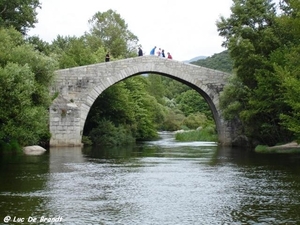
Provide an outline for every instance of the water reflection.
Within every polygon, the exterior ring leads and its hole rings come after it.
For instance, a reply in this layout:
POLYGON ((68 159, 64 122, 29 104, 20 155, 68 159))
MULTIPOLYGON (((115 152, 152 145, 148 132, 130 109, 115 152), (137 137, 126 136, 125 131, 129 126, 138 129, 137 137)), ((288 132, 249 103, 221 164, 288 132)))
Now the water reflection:
POLYGON ((12 215, 20 217, 25 217, 36 214, 45 213, 44 209, 45 203, 46 205, 48 200, 36 194, 45 188, 49 173, 48 154, 38 156, 16 155, 1 155, 0 159, 0 220, 2 223, 5 215, 12 215))

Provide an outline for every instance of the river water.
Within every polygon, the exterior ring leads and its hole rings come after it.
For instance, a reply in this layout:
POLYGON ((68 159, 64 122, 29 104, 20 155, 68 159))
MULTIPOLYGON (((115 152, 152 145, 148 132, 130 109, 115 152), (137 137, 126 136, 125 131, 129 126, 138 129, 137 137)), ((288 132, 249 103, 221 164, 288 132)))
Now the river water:
POLYGON ((155 225, 168 224, 172 225, 211 224, 300 224, 300 155, 263 155, 251 153, 245 149, 235 149, 218 147, 215 143, 207 142, 192 142, 184 143, 176 142, 171 133, 162 133, 162 140, 140 144, 131 148, 119 148, 102 150, 98 149, 62 148, 51 148, 46 154, 38 156, 17 156, 5 155, 0 157, 0 224, 72 224, 155 225))

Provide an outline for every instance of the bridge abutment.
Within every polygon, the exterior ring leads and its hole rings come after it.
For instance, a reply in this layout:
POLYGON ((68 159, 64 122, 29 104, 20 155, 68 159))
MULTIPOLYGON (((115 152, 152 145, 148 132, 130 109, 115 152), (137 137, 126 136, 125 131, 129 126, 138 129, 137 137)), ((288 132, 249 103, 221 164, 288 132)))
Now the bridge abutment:
POLYGON ((82 144, 81 118, 80 108, 75 104, 59 97, 59 98, 54 101, 50 109, 50 134, 51 132, 50 146, 81 146, 82 144))

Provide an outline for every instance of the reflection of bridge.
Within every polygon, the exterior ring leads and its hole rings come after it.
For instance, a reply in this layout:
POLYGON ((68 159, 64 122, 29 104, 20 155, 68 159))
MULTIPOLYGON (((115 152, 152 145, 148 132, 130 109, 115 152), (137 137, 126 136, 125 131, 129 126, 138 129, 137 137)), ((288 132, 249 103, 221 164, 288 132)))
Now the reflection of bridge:
POLYGON ((177 80, 189 86, 199 92, 207 102, 213 114, 217 129, 220 143, 224 145, 231 145, 231 131, 230 127, 223 119, 219 107, 219 95, 227 81, 228 74, 214 70, 163 58, 159 58, 155 56, 144 56, 139 57, 110 62, 96 64, 79 67, 60 70, 56 71, 57 76, 52 89, 53 93, 57 92, 59 95, 54 101, 50 108, 50 131, 52 136, 50 142, 50 146, 76 146, 81 145, 82 134, 85 122, 90 109, 96 99, 105 89, 118 82, 131 76, 147 73, 152 73, 167 76, 177 80))

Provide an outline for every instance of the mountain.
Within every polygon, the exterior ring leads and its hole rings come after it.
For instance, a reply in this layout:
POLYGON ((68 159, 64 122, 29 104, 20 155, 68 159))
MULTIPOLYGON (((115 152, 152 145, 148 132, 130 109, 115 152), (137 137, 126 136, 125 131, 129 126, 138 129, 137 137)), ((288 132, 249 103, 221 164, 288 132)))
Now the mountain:
POLYGON ((230 57, 228 50, 224 50, 226 51, 212 55, 214 56, 207 57, 204 59, 199 59, 195 61, 189 62, 192 64, 204 67, 222 71, 229 73, 231 73, 233 68, 233 63, 230 57))
POLYGON ((199 57, 195 57, 189 60, 186 60, 183 62, 188 63, 189 63, 204 59, 208 58, 206 57, 208 56, 197 56, 199 57))

